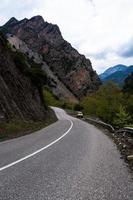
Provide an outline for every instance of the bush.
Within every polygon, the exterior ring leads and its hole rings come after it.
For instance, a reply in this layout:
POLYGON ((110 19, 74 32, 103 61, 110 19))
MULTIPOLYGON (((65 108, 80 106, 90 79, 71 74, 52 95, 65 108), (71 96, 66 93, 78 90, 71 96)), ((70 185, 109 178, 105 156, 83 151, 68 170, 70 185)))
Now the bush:
POLYGON ((76 111, 80 111, 83 110, 83 106, 79 104, 75 104, 73 109, 76 111))
POLYGON ((44 71, 40 68, 28 68, 26 72, 26 74, 29 78, 30 77, 31 80, 35 86, 37 86, 38 89, 42 88, 47 82, 47 77, 44 71))
POLYGON ((116 117, 114 119, 114 125, 118 128, 122 128, 128 124, 129 123, 130 123, 131 118, 127 112, 126 111, 125 107, 124 107, 121 105, 120 105, 118 113, 116 113, 116 117))
POLYGON ((123 88, 123 92, 126 93, 133 95, 133 71, 125 80, 125 82, 123 88))
POLYGON ((13 59, 15 64, 20 71, 21 71, 25 76, 29 67, 26 56, 22 53, 18 51, 14 51, 16 52, 12 52, 13 56, 13 59))
POLYGON ((105 85, 101 86, 101 88, 96 93, 91 96, 84 98, 81 105, 84 107, 83 112, 88 115, 97 117, 104 121, 108 123, 113 123, 113 120, 119 110, 120 105, 121 105, 123 100, 123 96, 120 90, 120 88, 111 82, 110 82, 105 85))
POLYGON ((34 132, 32 131, 36 131, 49 125, 52 123, 53 123, 57 120, 55 116, 52 111, 49 111, 49 113, 51 113, 49 117, 47 117, 47 119, 43 121, 25 121, 18 119, 13 119, 7 123, 7 122, 0 123, 0 141, 3 140, 11 138, 13 138, 25 135, 34 132))
POLYGON ((43 91, 44 97, 46 104, 50 106, 61 107, 62 102, 58 99, 57 98, 56 96, 52 94, 52 93, 49 89, 45 87, 43 91))

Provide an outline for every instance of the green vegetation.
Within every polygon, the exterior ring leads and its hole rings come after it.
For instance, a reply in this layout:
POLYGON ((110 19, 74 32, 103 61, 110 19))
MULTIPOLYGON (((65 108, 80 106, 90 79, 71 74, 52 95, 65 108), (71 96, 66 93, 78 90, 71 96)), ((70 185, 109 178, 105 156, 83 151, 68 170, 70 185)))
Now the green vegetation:
POLYGON ((115 127, 117 128, 121 128, 129 124, 133 124, 133 95, 125 93, 123 93, 119 87, 112 82, 108 82, 106 85, 102 85, 98 91, 94 94, 90 96, 86 97, 82 100, 81 105, 83 106, 83 110, 84 114, 93 117, 97 117, 107 123, 111 124, 115 127))
POLYGON ((19 51, 14 51, 16 52, 12 52, 13 58, 16 65, 21 72, 22 73, 29 78, 30 78, 31 81, 37 88, 38 89, 41 100, 43 103, 45 107, 46 109, 47 107, 45 101, 44 102, 43 89, 44 85, 48 84, 47 83, 47 77, 45 73, 42 69, 40 64, 36 64, 33 60, 29 60, 26 55, 22 53, 19 51))
POLYGON ((50 90, 46 87, 45 87, 43 92, 44 94, 45 101, 47 105, 58 107, 61 107, 62 103, 61 100, 60 100, 55 96, 54 96, 50 90))
POLYGON ((126 107, 124 107, 121 105, 120 105, 118 113, 116 113, 116 117, 114 119, 114 123, 116 127, 121 128, 124 126, 126 126, 128 123, 129 125, 129 123, 131 119, 130 115, 128 114, 125 108, 126 107))
POLYGON ((124 93, 133 94, 133 72, 125 79, 125 83, 123 87, 123 91, 124 93))
POLYGON ((73 110, 75 111, 79 111, 83 110, 83 106, 80 104, 78 103, 74 105, 73 110))
POLYGON ((0 123, 0 141, 13 138, 22 136, 28 134, 32 133, 33 132, 41 129, 53 123, 57 120, 53 112, 51 111, 50 110, 51 115, 46 118, 46 120, 42 121, 25 121, 18 119, 12 119, 11 121, 7 122, 0 123))
POLYGON ((44 95, 44 98, 47 105, 51 106, 60 107, 66 109, 74 110, 74 108, 75 104, 71 102, 68 102, 61 100, 54 95, 49 89, 50 88, 44 87, 44 93, 43 91, 44 95))
POLYGON ((41 65, 34 63, 32 59, 32 61, 27 58, 26 55, 25 55, 19 51, 16 51, 12 53, 13 55, 14 61, 19 70, 26 76, 30 78, 33 84, 39 89, 43 87, 47 82, 47 77, 43 70, 41 69, 41 65))
POLYGON ((22 72, 25 76, 27 71, 29 67, 29 65, 27 59, 27 58, 24 54, 17 50, 18 51, 12 52, 11 51, 12 56, 16 66, 17 66, 17 67, 21 72, 21 74, 22 72))

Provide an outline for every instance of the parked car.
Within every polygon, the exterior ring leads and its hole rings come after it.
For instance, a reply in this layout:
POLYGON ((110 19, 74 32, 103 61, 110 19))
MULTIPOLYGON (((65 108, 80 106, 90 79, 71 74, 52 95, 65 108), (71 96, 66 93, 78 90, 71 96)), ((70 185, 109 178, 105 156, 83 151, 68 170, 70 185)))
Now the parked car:
POLYGON ((77 117, 79 118, 83 118, 83 113, 80 111, 77 112, 77 117))

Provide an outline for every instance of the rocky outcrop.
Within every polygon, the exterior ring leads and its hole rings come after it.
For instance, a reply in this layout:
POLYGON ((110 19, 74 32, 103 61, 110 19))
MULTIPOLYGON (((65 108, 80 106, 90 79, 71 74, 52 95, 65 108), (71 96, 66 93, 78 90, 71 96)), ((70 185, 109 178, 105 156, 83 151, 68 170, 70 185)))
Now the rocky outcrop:
POLYGON ((24 42, 33 52, 37 53, 43 57, 43 61, 49 66, 52 71, 58 78, 76 97, 80 98, 85 95, 89 94, 97 90, 101 83, 99 78, 95 71, 92 68, 90 60, 85 58, 85 56, 79 54, 68 42, 64 40, 59 29, 57 25, 54 25, 44 21, 41 16, 36 16, 28 20, 29 19, 24 19, 20 21, 16 20, 15 18, 11 18, 2 28, 4 32, 14 35, 24 42))
POLYGON ((8 40, 12 46, 13 46, 18 50, 19 50, 28 56, 29 58, 34 60, 34 62, 40 64, 42 66, 42 70, 44 70, 47 75, 48 79, 47 86, 52 92, 55 96, 62 100, 66 102, 67 101, 75 103, 78 103, 78 101, 76 97, 73 94, 59 79, 53 72, 47 64, 43 61, 43 57, 38 53, 33 51, 28 47, 26 43, 19 39, 18 37, 14 36, 8 35, 8 40))
POLYGON ((37 88, 28 77, 24 75, 15 63, 12 57, 11 51, 5 39, 0 35, 0 121, 3 120, 9 120, 12 118, 17 118, 25 120, 41 120, 45 119, 46 115, 46 114, 43 103, 41 100, 38 89, 37 88))

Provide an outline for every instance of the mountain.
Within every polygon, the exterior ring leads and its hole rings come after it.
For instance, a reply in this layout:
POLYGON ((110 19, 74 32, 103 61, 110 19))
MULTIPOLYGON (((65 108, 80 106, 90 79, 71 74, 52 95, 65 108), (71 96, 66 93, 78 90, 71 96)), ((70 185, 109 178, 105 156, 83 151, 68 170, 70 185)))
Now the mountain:
POLYGON ((130 67, 123 65, 117 65, 108 69, 98 77, 102 78, 101 79, 103 83, 107 83, 106 82, 111 80, 112 81, 119 85, 121 85, 125 82, 124 81, 128 76, 130 74, 133 72, 133 66, 128 66, 130 67))
POLYGON ((129 76, 125 79, 123 88, 123 92, 130 94, 132 94, 133 96, 133 72, 129 75, 127 75, 129 76))
POLYGON ((21 53, 20 57, 17 52, 13 52, 10 48, 9 44, 2 34, 0 32, 0 121, 7 121, 11 119, 12 118, 26 120, 43 120, 47 117, 46 110, 44 106, 44 103, 41 98, 39 88, 37 84, 33 83, 33 77, 32 77, 25 73, 25 69, 29 69, 30 65, 26 64, 24 60, 22 60, 23 55, 21 53))
POLYGON ((63 39, 62 35, 58 26, 47 22, 40 16, 36 16, 29 19, 24 19, 20 21, 12 17, 1 29, 7 36, 10 43, 18 49, 27 54, 31 58, 35 61, 42 64, 42 69, 46 72, 52 83, 51 82, 52 87, 50 88, 57 97, 75 101, 80 98, 91 93, 96 91, 100 87, 101 82, 96 72, 92 68, 90 60, 85 58, 85 56, 78 53, 78 51, 73 48, 70 43, 69 43, 63 39))
POLYGON ((113 67, 111 67, 106 70, 101 74, 100 75, 101 80, 105 80, 103 79, 118 71, 124 71, 127 67, 127 66, 120 64, 118 65, 117 65, 113 67))

